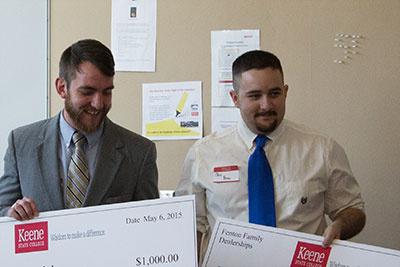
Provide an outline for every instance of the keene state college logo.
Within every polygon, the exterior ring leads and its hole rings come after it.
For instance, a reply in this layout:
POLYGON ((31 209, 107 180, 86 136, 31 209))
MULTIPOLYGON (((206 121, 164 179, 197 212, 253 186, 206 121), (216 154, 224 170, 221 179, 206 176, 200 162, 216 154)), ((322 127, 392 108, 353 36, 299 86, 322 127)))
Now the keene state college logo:
POLYGON ((328 259, 330 254, 331 248, 323 248, 322 246, 318 245, 301 242, 298 242, 290 267, 327 267, 328 259))
POLYGON ((48 222, 40 222, 38 223, 31 223, 27 224, 15 225, 15 253, 23 253, 39 251, 48 250, 48 222))

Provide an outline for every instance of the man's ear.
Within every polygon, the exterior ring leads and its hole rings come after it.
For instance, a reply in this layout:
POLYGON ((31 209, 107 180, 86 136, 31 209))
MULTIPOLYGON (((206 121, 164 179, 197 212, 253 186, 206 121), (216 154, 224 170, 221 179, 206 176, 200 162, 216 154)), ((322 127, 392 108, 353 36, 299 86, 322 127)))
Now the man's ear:
POLYGON ((233 102, 237 108, 239 108, 238 97, 238 92, 235 91, 237 90, 232 90, 230 91, 230 95, 231 97, 233 102))
POLYGON ((67 84, 65 80, 63 78, 59 77, 58 77, 55 82, 55 86, 58 94, 59 94, 62 99, 65 99, 67 94, 67 84))
POLYGON ((284 85, 285 94, 285 98, 286 98, 288 91, 289 88, 288 85, 284 85))

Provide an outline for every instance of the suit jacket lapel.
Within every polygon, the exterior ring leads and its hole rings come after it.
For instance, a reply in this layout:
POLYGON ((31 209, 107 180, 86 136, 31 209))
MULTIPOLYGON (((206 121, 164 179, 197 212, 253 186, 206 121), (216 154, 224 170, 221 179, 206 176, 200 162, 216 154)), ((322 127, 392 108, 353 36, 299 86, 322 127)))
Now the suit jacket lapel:
POLYGON ((112 183, 115 177, 121 163, 123 159, 123 155, 118 151, 123 145, 114 126, 114 124, 107 118, 105 118, 104 131, 102 143, 99 148, 97 161, 93 177, 89 178, 91 179, 83 206, 89 206, 96 205, 100 204, 102 200, 112 183))
POLYGON ((64 207, 63 195, 61 191, 60 180, 58 156, 59 128, 58 121, 59 123, 59 115, 54 117, 49 120, 48 127, 45 127, 39 137, 42 141, 36 148, 36 156, 41 174, 42 182, 46 191, 49 200, 49 204, 54 210, 63 209, 64 207))

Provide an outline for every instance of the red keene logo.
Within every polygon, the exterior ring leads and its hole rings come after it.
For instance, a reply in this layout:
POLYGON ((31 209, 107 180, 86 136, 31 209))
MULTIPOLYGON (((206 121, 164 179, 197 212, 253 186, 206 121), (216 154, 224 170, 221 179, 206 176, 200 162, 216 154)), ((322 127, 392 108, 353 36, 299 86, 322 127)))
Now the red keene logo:
POLYGON ((301 242, 298 242, 290 267, 327 267, 328 259, 330 254, 331 248, 322 248, 322 246, 318 245, 301 242))
POLYGON ((15 253, 23 253, 39 251, 48 250, 48 222, 40 222, 38 223, 31 223, 27 224, 15 225, 15 253))

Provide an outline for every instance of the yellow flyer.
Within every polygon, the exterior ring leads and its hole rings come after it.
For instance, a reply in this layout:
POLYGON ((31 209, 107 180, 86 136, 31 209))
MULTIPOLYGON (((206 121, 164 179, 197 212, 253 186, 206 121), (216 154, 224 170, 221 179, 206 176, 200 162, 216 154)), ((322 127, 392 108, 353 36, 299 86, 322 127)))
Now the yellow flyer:
POLYGON ((193 82, 159 83, 143 84, 143 104, 142 135, 152 140, 167 140, 190 139, 200 139, 202 136, 202 110, 201 81, 195 81, 193 82))

